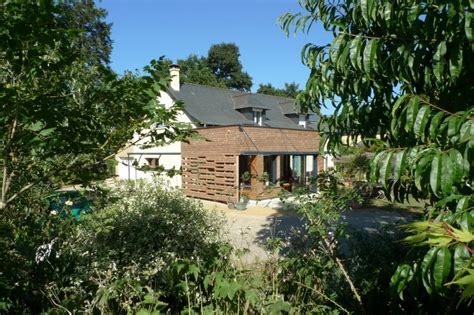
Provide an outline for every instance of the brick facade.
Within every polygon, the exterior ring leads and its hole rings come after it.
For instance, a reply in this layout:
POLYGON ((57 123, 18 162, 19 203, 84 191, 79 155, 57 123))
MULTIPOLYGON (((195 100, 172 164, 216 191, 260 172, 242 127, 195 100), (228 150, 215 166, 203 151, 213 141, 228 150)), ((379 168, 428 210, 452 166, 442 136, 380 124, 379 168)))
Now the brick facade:
MULTIPOLYGON (((272 154, 276 155, 295 154, 314 155, 318 154, 319 140, 319 134, 312 130, 301 130, 248 126, 225 126, 221 127, 196 128, 199 137, 181 145, 182 163, 182 182, 184 193, 189 196, 223 202, 238 201, 240 192, 239 185, 239 156, 243 154, 254 156, 251 167, 251 172, 254 176, 251 180, 251 188, 247 193, 251 199, 262 199, 275 197, 281 189, 277 186, 273 189, 268 189, 262 181, 255 178, 264 173, 264 155, 272 154)), ((318 170, 322 170, 323 165, 322 158, 318 155, 318 170)), ((278 171, 280 168, 280 159, 279 156, 276 160, 278 171)))

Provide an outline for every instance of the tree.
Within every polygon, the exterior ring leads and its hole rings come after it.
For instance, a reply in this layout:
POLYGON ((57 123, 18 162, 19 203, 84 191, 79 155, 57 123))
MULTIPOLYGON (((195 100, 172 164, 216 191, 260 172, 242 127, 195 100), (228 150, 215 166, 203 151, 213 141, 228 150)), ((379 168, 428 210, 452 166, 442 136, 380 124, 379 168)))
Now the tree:
POLYGON ((106 173, 105 162, 111 158, 133 138, 134 134, 138 134, 140 139, 147 137, 151 143, 158 145, 184 135, 173 122, 181 104, 169 109, 158 106, 156 98, 167 86, 167 77, 159 77, 159 65, 156 61, 144 69, 147 75, 142 77, 129 73, 120 77, 100 63, 90 64, 89 53, 79 43, 83 43, 86 33, 64 29, 60 6, 51 1, 37 2, 14 1, 1 4, 0 63, 0 153, 1 178, 0 212, 12 205, 18 197, 40 183, 50 183, 53 187, 72 182, 86 183, 103 177, 106 173), (159 122, 168 126, 165 130, 156 130, 150 127, 159 122))
POLYGON ((207 62, 209 67, 219 81, 222 81, 228 88, 245 91, 250 91, 252 84, 252 79, 248 73, 242 71, 242 65, 239 60, 240 54, 239 47, 233 43, 222 43, 213 45, 210 47, 207 58, 207 62))
POLYGON ((204 57, 199 57, 196 55, 191 55, 187 58, 178 60, 177 63, 180 67, 180 72, 181 82, 185 83, 186 82, 193 83, 210 86, 217 87, 225 88, 226 86, 223 81, 218 79, 208 66, 207 59, 204 57))
POLYGON ((370 144, 378 135, 385 148, 375 156, 371 164, 371 179, 382 183, 388 194, 398 201, 404 201, 411 197, 428 201, 425 220, 410 225, 408 230, 414 233, 406 240, 421 248, 421 255, 407 256, 407 264, 401 265, 392 279, 393 288, 401 296, 416 291, 414 298, 424 293, 416 288, 424 287, 426 294, 434 295, 452 308, 456 305, 448 302, 449 296, 456 295, 460 302, 471 300, 474 294, 474 218, 473 214, 474 198, 474 71, 473 4, 468 1, 423 1, 417 0, 397 1, 345 0, 333 2, 310 0, 300 1, 304 13, 295 14, 287 13, 280 18, 281 25, 288 35, 291 29, 307 32, 315 21, 321 22, 325 30, 333 33, 334 39, 327 45, 306 44, 302 51, 303 61, 311 70, 305 91, 296 98, 304 105, 315 110, 332 103, 336 110, 332 116, 324 117, 321 122, 326 127, 321 145, 336 153, 342 145, 342 136, 347 135, 353 139, 360 137, 365 144, 370 144))
MULTIPOLYGON (((211 46, 207 57, 199 56, 192 54, 185 59, 178 59, 177 63, 180 67, 180 79, 181 83, 192 83, 221 88, 227 88, 245 91, 250 91, 252 84, 251 78, 247 73, 242 71, 242 66, 239 60, 240 55, 238 46, 234 44, 222 44, 211 46)), ((173 63, 170 59, 162 57, 161 60, 162 64, 162 68, 165 74, 173 63)))
POLYGON ((299 89, 299 85, 294 82, 290 83, 291 84, 285 83, 285 88, 278 88, 274 87, 271 83, 265 84, 260 84, 257 93, 272 95, 284 97, 294 98, 302 91, 299 89))
POLYGON ((80 39, 76 41, 78 48, 83 50, 88 57, 90 63, 95 64, 100 63, 106 66, 110 61, 110 56, 112 49, 112 41, 110 37, 111 29, 112 24, 103 21, 107 15, 105 10, 95 6, 94 1, 90 0, 74 1, 68 0, 60 3, 59 8, 58 22, 60 26, 71 30, 75 29, 82 33, 80 39))

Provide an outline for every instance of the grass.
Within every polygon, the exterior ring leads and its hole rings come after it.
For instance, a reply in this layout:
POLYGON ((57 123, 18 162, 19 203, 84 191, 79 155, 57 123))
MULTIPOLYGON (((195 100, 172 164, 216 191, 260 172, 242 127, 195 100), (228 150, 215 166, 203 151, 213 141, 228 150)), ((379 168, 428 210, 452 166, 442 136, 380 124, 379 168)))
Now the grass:
POLYGON ((408 202, 400 203, 396 202, 392 202, 386 199, 371 199, 366 202, 363 207, 366 208, 376 208, 385 210, 390 211, 396 211, 402 213, 418 214, 418 215, 423 213, 423 210, 427 201, 417 201, 412 198, 408 202))

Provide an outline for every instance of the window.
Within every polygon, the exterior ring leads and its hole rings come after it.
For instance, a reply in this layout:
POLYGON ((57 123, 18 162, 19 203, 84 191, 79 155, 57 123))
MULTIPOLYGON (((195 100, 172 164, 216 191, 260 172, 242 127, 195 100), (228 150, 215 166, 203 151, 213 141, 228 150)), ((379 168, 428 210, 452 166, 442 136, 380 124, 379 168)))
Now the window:
POLYGON ((254 108, 253 113, 253 122, 258 125, 261 126, 262 126, 263 122, 263 111, 261 110, 255 110, 254 108))
POLYGON ((147 164, 147 166, 151 169, 155 169, 159 167, 159 158, 146 158, 147 164))
POLYGON ((266 173, 266 180, 270 183, 274 184, 277 182, 276 169, 277 165, 276 160, 276 156, 272 155, 270 156, 264 156, 264 173, 266 173))
POLYGON ((307 115, 303 114, 300 114, 299 117, 299 125, 305 127, 303 128, 307 128, 307 115))

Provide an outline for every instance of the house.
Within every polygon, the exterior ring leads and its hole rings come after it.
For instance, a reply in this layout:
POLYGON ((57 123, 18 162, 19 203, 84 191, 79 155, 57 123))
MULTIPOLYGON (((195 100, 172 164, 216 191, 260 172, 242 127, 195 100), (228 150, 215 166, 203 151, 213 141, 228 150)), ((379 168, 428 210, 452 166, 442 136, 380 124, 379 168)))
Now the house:
POLYGON ((175 143, 161 147, 143 149, 136 145, 128 148, 117 155, 117 173, 120 178, 127 179, 145 178, 157 173, 152 170, 159 166, 165 169, 181 169, 181 174, 169 179, 169 185, 181 187, 187 196, 223 202, 237 202, 242 195, 246 195, 251 199, 263 199, 276 197, 282 189, 290 190, 296 185, 307 185, 323 166, 323 159, 318 151, 319 143, 319 135, 315 129, 317 117, 312 113, 300 113, 294 109, 294 99, 238 91, 179 82, 179 67, 173 65, 170 70, 172 78, 169 89, 160 96, 160 103, 169 106, 180 99, 186 106, 177 119, 192 126, 199 136, 188 143, 175 143))

